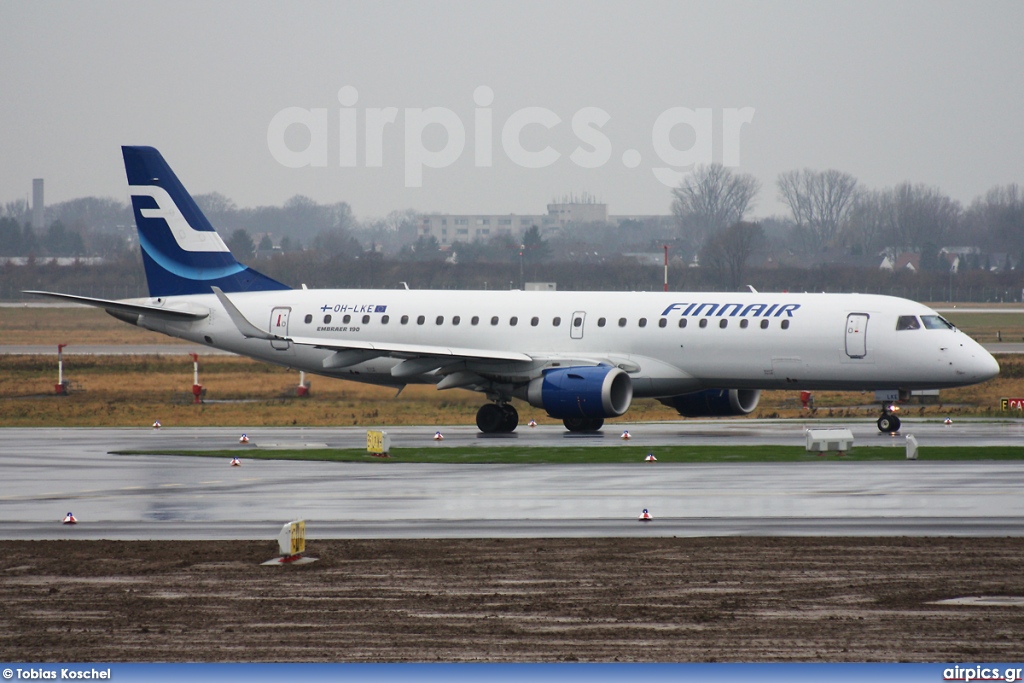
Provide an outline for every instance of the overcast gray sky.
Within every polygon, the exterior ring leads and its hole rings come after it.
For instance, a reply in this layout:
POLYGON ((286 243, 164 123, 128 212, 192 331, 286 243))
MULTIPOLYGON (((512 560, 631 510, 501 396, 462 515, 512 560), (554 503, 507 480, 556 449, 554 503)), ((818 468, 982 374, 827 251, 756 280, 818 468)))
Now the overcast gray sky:
MULTIPOLYGON (((739 128, 738 171, 755 175, 764 184, 754 214, 784 212, 775 195, 777 174, 802 167, 848 171, 870 188, 908 180, 937 186, 965 203, 994 185, 1024 181, 1024 49, 1020 39, 1024 2, 998 2, 401 2, 0 2, 0 203, 28 196, 32 178, 44 177, 48 204, 89 194, 127 199, 120 144, 157 146, 191 193, 220 191, 242 206, 277 204, 298 193, 324 203, 348 200, 359 217, 381 216, 394 209, 467 213, 543 213, 546 202, 565 193, 591 192, 607 203, 612 214, 668 214, 671 192, 652 170, 685 161, 710 139, 712 155, 720 162, 729 144, 722 120, 742 109, 750 120, 739 128), (290 108, 327 110, 326 165, 289 168, 274 156, 267 135, 275 115, 290 108), (449 109, 466 132, 462 153, 422 170, 421 186, 409 186, 409 109, 449 109), (669 127, 668 141, 680 154, 669 164, 652 137, 657 119, 678 109, 711 110, 711 137, 684 123, 669 127), (380 166, 367 166, 365 140, 368 109, 397 108, 396 122, 384 127, 380 166), (543 168, 528 168, 505 148, 502 131, 515 116, 526 117, 516 143, 528 153, 550 148, 558 157, 543 168), (342 167, 342 109, 354 110, 359 134, 356 164, 342 167), (608 148, 607 161, 574 131, 572 119, 580 110, 608 148), (490 165, 477 159, 477 107, 492 121, 490 165), (559 122, 548 128, 520 111, 534 106, 551 111, 559 122), (473 94, 481 85, 493 92, 493 103, 479 108, 473 94), (348 85, 358 93, 357 103, 345 108, 338 92, 348 85), (578 147, 590 161, 580 164, 571 155, 578 147)), ((294 124, 281 137, 288 149, 300 153, 311 141, 309 129, 294 124)), ((437 123, 414 135, 436 152, 450 143, 437 123)))

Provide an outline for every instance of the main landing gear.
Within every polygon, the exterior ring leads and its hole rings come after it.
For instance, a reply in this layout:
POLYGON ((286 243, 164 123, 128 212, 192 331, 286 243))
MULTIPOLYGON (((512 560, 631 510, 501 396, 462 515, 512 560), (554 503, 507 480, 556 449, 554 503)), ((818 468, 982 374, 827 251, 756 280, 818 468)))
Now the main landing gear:
POLYGON ((487 403, 479 409, 476 418, 476 423, 482 433, 512 433, 518 425, 519 417, 517 410, 509 403, 487 403))
POLYGON ((892 411, 892 407, 887 405, 883 407, 883 411, 876 423, 878 428, 882 433, 894 434, 898 433, 901 426, 901 421, 892 411))

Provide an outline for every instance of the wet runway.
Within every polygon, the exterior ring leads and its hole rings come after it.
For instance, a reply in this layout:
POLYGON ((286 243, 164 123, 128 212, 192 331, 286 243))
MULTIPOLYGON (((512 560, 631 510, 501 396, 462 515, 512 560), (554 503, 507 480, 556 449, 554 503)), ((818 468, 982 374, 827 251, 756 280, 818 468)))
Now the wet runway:
MULTIPOLYGON (((310 538, 420 537, 802 535, 939 535, 1024 536, 1024 461, 956 462, 845 462, 834 459, 772 464, 456 465, 403 464, 398 462, 340 463, 246 460, 246 448, 301 444, 364 447, 366 429, 184 428, 164 429, 0 429, 0 539, 101 538, 132 539, 186 539, 273 538, 285 521, 306 518, 310 538), (114 456, 108 451, 128 448, 237 448, 244 466, 232 469, 226 459, 171 456, 114 456), (80 520, 73 528, 59 522, 69 510, 80 520), (636 517, 647 507, 655 521, 640 524, 636 517), (252 438, 249 447, 236 444, 242 430, 252 438)), ((690 420, 684 422, 626 425, 634 438, 628 443, 653 449, 666 444, 804 444, 804 424, 798 421, 690 420)), ((620 429, 611 427, 600 437, 568 435, 562 428, 542 427, 484 439, 473 427, 443 427, 444 442, 433 443, 434 427, 389 428, 394 446, 618 445, 620 429)), ((903 434, 913 433, 923 448, 940 445, 1019 445, 1024 443, 1024 421, 959 420, 951 427, 905 419, 903 434)), ((857 445, 888 444, 902 453, 905 439, 878 435, 872 422, 840 423, 853 429, 857 445)))

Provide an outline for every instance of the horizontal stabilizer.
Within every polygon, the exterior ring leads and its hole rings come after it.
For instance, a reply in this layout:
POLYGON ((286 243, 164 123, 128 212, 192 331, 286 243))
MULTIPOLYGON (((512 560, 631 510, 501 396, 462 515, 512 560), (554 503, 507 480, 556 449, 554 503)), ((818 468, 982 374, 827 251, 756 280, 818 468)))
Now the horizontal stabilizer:
POLYGON ((209 317, 209 309, 198 311, 180 310, 148 305, 59 293, 33 290, 24 290, 23 293, 49 297, 105 309, 111 312, 117 312, 136 315, 142 315, 173 320, 200 320, 209 317))

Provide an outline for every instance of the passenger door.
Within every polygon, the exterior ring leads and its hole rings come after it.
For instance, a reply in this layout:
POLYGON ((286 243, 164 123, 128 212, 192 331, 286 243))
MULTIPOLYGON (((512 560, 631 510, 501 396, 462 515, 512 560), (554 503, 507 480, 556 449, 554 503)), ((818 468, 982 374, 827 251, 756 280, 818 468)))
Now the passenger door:
POLYGON ((847 318, 846 325, 845 345, 847 357, 854 358, 866 358, 866 331, 869 319, 869 315, 865 313, 850 313, 847 318))
MULTIPOLYGON (((277 336, 288 337, 288 324, 290 308, 284 307, 279 307, 272 310, 270 325, 270 333, 277 336)), ((290 342, 283 340, 272 340, 271 344, 274 349, 281 350, 287 350, 290 346, 290 342)))

